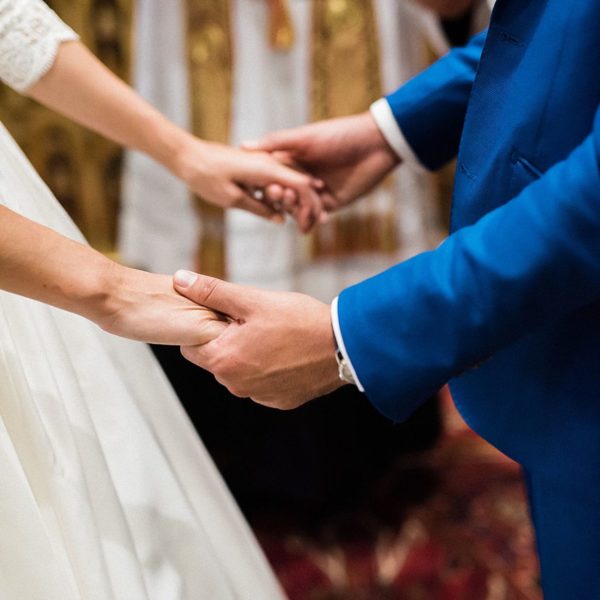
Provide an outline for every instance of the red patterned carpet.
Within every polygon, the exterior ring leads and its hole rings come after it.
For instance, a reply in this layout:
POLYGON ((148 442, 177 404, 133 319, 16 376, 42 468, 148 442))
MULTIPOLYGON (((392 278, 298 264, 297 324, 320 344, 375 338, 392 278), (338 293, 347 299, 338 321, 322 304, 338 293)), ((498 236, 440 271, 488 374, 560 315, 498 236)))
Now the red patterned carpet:
POLYGON ((446 434, 435 449, 412 459, 404 457, 365 505, 327 519, 309 532, 294 530, 281 521, 276 525, 267 518, 255 523, 258 536, 290 600, 540 600, 538 567, 534 549, 534 541, 518 467, 466 429, 446 397, 446 434))

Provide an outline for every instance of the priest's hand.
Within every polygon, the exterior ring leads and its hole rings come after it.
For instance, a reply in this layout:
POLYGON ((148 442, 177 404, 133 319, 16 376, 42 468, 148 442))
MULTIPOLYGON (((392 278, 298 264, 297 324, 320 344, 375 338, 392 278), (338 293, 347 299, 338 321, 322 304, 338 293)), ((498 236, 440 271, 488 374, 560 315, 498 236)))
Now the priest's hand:
POLYGON ((258 141, 247 142, 242 146, 247 149, 271 152, 285 163, 296 164, 325 182, 329 193, 323 193, 322 198, 325 209, 330 212, 350 203, 369 192, 387 176, 400 162, 398 157, 386 141, 369 112, 357 115, 328 120, 270 134, 258 141))
POLYGON ((267 291, 238 285, 180 270, 174 277, 174 289, 194 302, 230 317, 232 322, 217 338, 204 345, 182 348, 183 357, 209 371, 236 396, 250 397, 258 403, 281 409, 293 409, 314 398, 330 392, 341 386, 335 356, 335 345, 331 322, 329 306, 303 294, 267 291))

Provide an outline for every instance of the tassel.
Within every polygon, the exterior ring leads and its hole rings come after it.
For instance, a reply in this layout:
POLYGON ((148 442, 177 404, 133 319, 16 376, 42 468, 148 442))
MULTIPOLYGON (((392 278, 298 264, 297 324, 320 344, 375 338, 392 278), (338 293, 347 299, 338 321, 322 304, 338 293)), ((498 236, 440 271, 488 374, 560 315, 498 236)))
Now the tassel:
POLYGON ((268 0, 270 12, 269 29, 269 42, 271 47, 276 51, 287 52, 293 47, 295 39, 294 28, 287 0, 268 0))

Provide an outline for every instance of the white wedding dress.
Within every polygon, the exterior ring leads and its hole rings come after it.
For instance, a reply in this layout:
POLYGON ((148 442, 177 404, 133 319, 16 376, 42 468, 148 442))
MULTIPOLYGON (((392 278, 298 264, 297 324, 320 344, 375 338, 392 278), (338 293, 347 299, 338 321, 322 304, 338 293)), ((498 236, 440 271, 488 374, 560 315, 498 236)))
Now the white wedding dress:
MULTIPOLYGON (((112 337, 80 317, 0 291, 0 600, 272 600, 284 597, 259 548, 151 353, 144 345, 112 337)), ((27 88, 50 68, 60 42, 77 37, 40 0, 0 0, 0 77, 19 91, 27 88)), ((4 128, 0 128, 0 203, 77 241, 83 238, 4 128)))

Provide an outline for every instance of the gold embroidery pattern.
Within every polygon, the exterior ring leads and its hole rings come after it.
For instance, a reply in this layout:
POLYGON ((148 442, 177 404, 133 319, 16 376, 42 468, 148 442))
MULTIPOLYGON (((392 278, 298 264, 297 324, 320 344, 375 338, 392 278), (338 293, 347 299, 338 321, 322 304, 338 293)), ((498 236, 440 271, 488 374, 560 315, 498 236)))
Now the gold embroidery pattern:
MULTIPOLYGON (((229 0, 187 0, 187 20, 188 26, 187 45, 191 88, 190 93, 193 132, 200 138, 224 143, 228 143, 231 117, 232 95, 233 48, 230 30, 231 9, 229 0)), ((225 278, 224 215, 222 210, 198 198, 198 206, 202 220, 202 232, 199 242, 197 261, 198 267, 203 273, 225 278)))
POLYGON ((269 41, 271 46, 274 50, 284 52, 288 51, 293 47, 295 39, 294 29, 287 0, 268 0, 270 9, 269 28, 269 41))
MULTIPOLYGON (((94 247, 108 255, 115 251, 117 217, 119 208, 122 152, 119 147, 30 100, 2 87, 0 91, 0 118, 11 132, 36 169, 94 247)), ((82 0, 78 2, 67 0, 48 0, 47 4, 80 35, 83 42, 112 70, 125 80, 129 79, 130 57, 130 35, 133 9, 131 0, 82 0)))
POLYGON ((372 0, 313 0, 312 71, 312 116, 315 121, 336 116, 350 115, 364 110, 382 94, 380 68, 379 45, 375 11, 372 0))
MULTIPOLYGON (((318 120, 355 114, 366 110, 382 93, 379 38, 374 2, 362 0, 313 0, 312 68, 312 84, 311 95, 313 120, 318 120)), ((312 237, 312 253, 315 258, 339 255, 349 255, 365 252, 392 252, 398 247, 393 206, 384 212, 371 205, 371 200, 363 200, 360 208, 351 209, 334 217, 329 224, 322 226, 312 237)))

